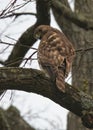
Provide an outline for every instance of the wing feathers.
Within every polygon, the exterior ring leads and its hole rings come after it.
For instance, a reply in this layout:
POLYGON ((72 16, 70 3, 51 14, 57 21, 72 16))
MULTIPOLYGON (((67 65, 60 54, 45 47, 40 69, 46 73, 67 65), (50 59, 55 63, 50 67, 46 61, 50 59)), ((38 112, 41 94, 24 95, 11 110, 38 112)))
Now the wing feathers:
POLYGON ((67 77, 67 76, 70 71, 72 64, 73 59, 75 54, 75 50, 74 50, 73 46, 63 33, 62 33, 58 30, 49 26, 45 25, 43 25, 39 26, 36 30, 37 34, 39 30, 40 37, 41 36, 41 40, 38 50, 38 59, 39 63, 42 68, 48 75, 51 79, 51 80, 56 81, 56 84, 60 91, 65 92, 65 77, 67 77), (41 31, 41 34, 40 33, 41 31))

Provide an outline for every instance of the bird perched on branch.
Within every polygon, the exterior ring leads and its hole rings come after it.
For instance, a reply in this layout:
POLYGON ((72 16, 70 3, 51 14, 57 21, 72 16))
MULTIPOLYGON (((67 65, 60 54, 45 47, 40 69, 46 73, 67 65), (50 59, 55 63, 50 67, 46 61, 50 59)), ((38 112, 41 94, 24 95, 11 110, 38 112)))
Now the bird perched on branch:
POLYGON ((47 25, 40 25, 35 29, 34 36, 36 39, 40 39, 41 40, 39 46, 37 55, 39 64, 40 66, 46 73, 51 79, 51 80, 56 82, 56 85, 60 91, 65 92, 65 79, 70 71, 72 64, 75 53, 75 50, 73 46, 69 40, 66 37, 63 33, 56 29, 47 25))

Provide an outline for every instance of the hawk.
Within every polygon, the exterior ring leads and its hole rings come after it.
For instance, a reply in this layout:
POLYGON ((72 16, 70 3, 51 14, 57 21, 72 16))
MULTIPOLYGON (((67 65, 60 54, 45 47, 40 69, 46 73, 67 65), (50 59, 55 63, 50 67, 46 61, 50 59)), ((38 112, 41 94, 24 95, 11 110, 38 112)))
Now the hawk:
POLYGON ((75 53, 75 50, 73 46, 69 40, 66 37, 63 33, 56 29, 47 25, 41 25, 37 27, 34 32, 34 37, 41 40, 39 46, 37 55, 39 64, 40 66, 46 73, 50 78, 51 80, 56 82, 56 85, 60 91, 65 92, 65 79, 70 71, 72 64, 75 53))

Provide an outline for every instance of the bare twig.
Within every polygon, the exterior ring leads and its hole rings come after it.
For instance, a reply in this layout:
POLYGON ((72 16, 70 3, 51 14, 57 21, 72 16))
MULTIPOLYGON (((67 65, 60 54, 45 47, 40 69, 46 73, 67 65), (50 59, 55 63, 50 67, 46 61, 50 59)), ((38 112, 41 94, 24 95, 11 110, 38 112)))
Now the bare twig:
POLYGON ((16 17, 24 15, 31 15, 36 17, 37 16, 36 13, 26 12, 14 13, 13 12, 10 14, 8 14, 4 16, 1 16, 0 19, 8 18, 11 17, 15 16, 16 17))
POLYGON ((37 53, 37 51, 34 52, 27 58, 24 59, 26 60, 23 66, 24 67, 28 61, 29 59, 31 63, 33 59, 32 60, 33 55, 37 53))
MULTIPOLYGON (((17 43, 13 44, 8 42, 5 42, 0 39, 0 43, 3 44, 11 46, 20 46, 31 49, 36 50, 38 49, 36 48, 32 47, 25 45, 24 45, 20 43, 21 44, 15 44, 17 43)), ((11 39, 13 40, 12 37, 11 39)))
POLYGON ((12 1, 14 2, 10 1, 10 3, 4 8, 6 9, 2 10, 0 14, 0 18, 4 18, 8 16, 6 15, 11 15, 12 14, 17 10, 24 7, 26 5, 31 1, 26 1, 26 2, 19 5, 15 5, 17 6, 13 5, 16 3, 16 0, 12 1))

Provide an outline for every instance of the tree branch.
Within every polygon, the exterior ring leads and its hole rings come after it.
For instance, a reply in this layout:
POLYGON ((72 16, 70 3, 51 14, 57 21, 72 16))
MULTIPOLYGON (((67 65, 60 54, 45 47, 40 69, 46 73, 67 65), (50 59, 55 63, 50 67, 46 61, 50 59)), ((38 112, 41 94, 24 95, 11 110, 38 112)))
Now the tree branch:
POLYGON ((80 27, 81 27, 87 30, 92 29, 93 31, 93 19, 90 19, 84 16, 84 14, 73 12, 67 7, 59 1, 56 1, 52 0, 52 8, 56 10, 57 12, 62 14, 65 18, 69 20, 80 27))
POLYGON ((0 19, 2 19, 12 17, 14 16, 17 17, 24 15, 31 15, 36 17, 36 13, 27 12, 23 12, 17 13, 18 12, 15 13, 11 12, 13 13, 3 16, 1 16, 0 19))
POLYGON ((11 53, 7 60, 5 61, 5 65, 7 66, 11 66, 16 67, 20 65, 23 59, 23 58, 29 49, 36 41, 36 40, 33 36, 35 28, 40 25, 42 24, 46 24, 44 25, 48 24, 49 26, 50 22, 50 6, 49 1, 43 0, 44 1, 40 0, 36 0, 36 5, 37 15, 36 13, 37 17, 37 20, 35 24, 27 29, 18 40, 11 53), (29 46, 29 48, 28 48, 24 46, 29 46), (22 44, 21 45, 21 46, 18 45, 22 44), (15 63, 12 62, 16 61, 15 62, 15 63))
POLYGON ((32 69, 14 68, 6 67, 2 68, 4 67, 0 68, 0 91, 2 90, 11 89, 22 90, 24 91, 36 93, 46 97, 50 99, 56 103, 69 110, 80 117, 82 120, 84 125, 89 128, 93 128, 93 98, 80 90, 78 90, 70 85, 66 83, 66 92, 64 93, 60 92, 57 88, 55 84, 47 77, 46 77, 44 73, 38 70, 32 69))

